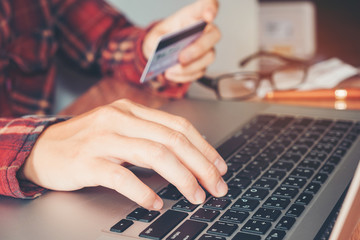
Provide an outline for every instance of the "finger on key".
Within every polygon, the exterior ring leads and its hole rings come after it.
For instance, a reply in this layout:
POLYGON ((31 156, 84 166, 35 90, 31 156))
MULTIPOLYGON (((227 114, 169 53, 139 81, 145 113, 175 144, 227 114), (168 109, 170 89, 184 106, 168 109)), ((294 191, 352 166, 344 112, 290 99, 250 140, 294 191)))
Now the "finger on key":
POLYGON ((182 194, 190 201, 195 204, 201 204, 205 199, 205 194, 195 177, 184 165, 181 161, 179 161, 176 155, 164 145, 158 142, 151 141, 143 138, 125 137, 120 135, 114 138, 102 147, 98 147, 103 150, 105 154, 109 155, 140 167, 152 169, 172 184, 177 187, 182 194), (118 146, 127 146, 123 148, 119 148, 118 146))
POLYGON ((147 209, 154 210, 159 210, 163 207, 163 202, 161 198, 151 189, 141 181, 129 170, 119 165, 114 163, 107 160, 99 160, 99 163, 96 168, 93 172, 93 180, 96 185, 100 185, 108 188, 113 189, 132 200, 141 206, 147 209))
POLYGON ((190 142, 211 162, 216 166, 222 176, 227 172, 227 166, 225 162, 221 156, 217 152, 202 136, 194 127, 189 121, 181 117, 170 114, 159 110, 147 108, 147 107, 130 102, 127 103, 131 105, 131 112, 136 116, 143 119, 164 125, 185 135, 190 142))

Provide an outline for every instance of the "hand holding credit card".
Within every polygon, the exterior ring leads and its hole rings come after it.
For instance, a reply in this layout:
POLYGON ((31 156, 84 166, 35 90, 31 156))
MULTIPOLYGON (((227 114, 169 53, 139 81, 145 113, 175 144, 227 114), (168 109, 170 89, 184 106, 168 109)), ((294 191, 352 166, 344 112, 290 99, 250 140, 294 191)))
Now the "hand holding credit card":
POLYGON ((155 50, 149 59, 141 77, 140 82, 143 83, 155 77, 159 74, 163 73, 167 69, 172 66, 178 63, 179 54, 182 50, 193 42, 200 37, 207 23, 203 21, 200 21, 196 23, 173 33, 167 34, 161 37, 159 41, 155 50))

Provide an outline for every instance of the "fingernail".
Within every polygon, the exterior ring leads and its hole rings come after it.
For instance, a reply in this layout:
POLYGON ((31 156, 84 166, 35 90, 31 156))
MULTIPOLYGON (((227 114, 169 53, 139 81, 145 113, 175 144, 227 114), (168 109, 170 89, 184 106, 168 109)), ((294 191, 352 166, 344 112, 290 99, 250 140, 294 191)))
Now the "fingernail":
POLYGON ((221 174, 225 174, 227 171, 227 166, 222 158, 217 158, 214 163, 214 164, 221 174))
POLYGON ((227 185, 222 178, 218 181, 217 187, 217 191, 219 195, 223 196, 227 193, 228 189, 227 185))
POLYGON ((203 203, 205 200, 205 195, 204 191, 200 188, 199 187, 196 191, 196 192, 194 197, 197 204, 203 203))
POLYGON ((160 210, 162 207, 162 201, 158 199, 156 199, 153 204, 153 208, 157 210, 160 210))

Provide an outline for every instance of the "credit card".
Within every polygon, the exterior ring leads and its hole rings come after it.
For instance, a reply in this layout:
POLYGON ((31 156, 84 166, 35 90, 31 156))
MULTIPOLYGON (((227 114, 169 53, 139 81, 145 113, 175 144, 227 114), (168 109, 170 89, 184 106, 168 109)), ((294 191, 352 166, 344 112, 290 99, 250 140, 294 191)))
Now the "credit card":
POLYGON ((143 83, 149 80, 154 78, 158 75, 162 73, 167 69, 172 66, 178 64, 179 53, 186 47, 199 38, 203 31, 207 23, 203 21, 199 21, 199 22, 184 28, 178 31, 162 36, 158 42, 157 46, 155 50, 149 59, 141 77, 140 82, 143 83))

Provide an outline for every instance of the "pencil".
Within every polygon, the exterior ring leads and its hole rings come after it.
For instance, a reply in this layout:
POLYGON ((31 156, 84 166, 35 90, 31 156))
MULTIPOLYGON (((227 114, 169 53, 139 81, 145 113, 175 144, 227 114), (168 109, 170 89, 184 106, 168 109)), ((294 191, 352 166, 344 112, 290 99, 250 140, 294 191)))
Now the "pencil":
POLYGON ((346 89, 324 89, 305 91, 289 90, 291 91, 275 91, 267 93, 264 99, 271 100, 315 100, 313 99, 320 100, 335 100, 356 99, 360 99, 360 88, 350 88, 346 89))

